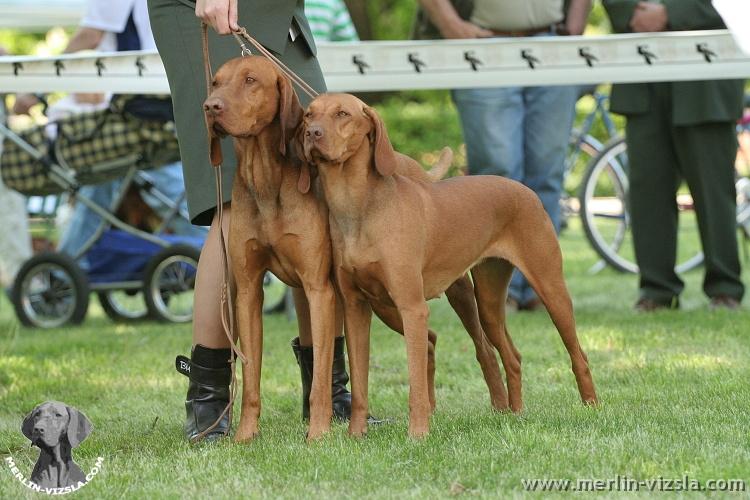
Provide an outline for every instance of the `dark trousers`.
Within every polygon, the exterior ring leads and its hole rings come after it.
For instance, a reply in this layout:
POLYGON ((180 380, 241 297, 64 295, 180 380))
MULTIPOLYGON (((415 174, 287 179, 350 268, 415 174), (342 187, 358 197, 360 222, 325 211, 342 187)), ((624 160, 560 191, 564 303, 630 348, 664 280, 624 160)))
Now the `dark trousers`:
POLYGON ((686 181, 693 198, 705 260, 704 292, 710 297, 725 295, 741 300, 745 290, 740 278, 736 222, 736 198, 734 169, 737 147, 734 123, 728 122, 705 123, 683 126, 672 124, 672 86, 668 83, 650 84, 651 96, 651 108, 647 113, 628 116, 626 132, 629 158, 630 206, 636 260, 640 268, 640 297, 661 301, 668 301, 682 292, 684 284, 674 270, 677 250, 678 212, 676 201, 676 191, 682 179, 686 181))
MULTIPOLYGON (((189 213, 193 224, 211 225, 216 202, 214 188, 214 172, 208 161, 208 144, 202 105, 207 93, 204 71, 200 20, 187 0, 149 0, 150 21, 158 49, 163 61, 170 86, 179 141, 189 213)), ((326 87, 318 62, 308 46, 303 36, 299 34, 293 42, 287 37, 287 47, 283 54, 276 54, 285 64, 319 92, 324 92, 326 87)), ((220 36, 209 28, 209 45, 214 73, 226 60, 241 56, 240 47, 232 36, 220 36)), ((223 159, 222 178, 225 202, 231 197, 236 161, 232 138, 227 136, 222 142, 223 159)), ((256 15, 254 9, 247 5, 239 10, 239 25, 249 26, 248 17, 256 15)), ((307 94, 297 91, 304 107, 308 102, 307 94)), ((286 25, 278 28, 286 33, 290 27, 286 25)))

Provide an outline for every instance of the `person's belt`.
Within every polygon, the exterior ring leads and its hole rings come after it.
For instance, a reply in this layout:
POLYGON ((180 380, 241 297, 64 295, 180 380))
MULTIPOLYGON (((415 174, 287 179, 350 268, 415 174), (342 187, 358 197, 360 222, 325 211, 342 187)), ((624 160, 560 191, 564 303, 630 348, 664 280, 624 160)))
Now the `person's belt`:
POLYGON ((563 23, 556 23, 551 25, 547 25, 543 27, 527 29, 528 30, 513 30, 509 31, 495 30, 490 30, 493 34, 493 36, 504 37, 528 37, 544 33, 553 33, 562 35, 567 34, 563 23))

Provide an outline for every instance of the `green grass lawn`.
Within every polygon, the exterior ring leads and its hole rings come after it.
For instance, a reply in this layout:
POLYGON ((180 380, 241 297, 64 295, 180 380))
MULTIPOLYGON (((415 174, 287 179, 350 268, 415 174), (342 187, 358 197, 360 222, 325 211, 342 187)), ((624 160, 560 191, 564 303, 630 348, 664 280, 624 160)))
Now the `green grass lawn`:
MULTIPOLYGON (((82 498, 124 497, 128 498, 345 497, 445 497, 453 495, 492 497, 524 494, 522 479, 613 479, 624 476, 635 479, 750 479, 750 312, 709 312, 700 288, 701 270, 688 275, 682 311, 637 315, 630 310, 636 296, 636 278, 605 271, 592 275, 587 272, 596 260, 576 223, 562 235, 568 283, 574 297, 581 343, 587 351, 602 405, 595 409, 582 407, 562 344, 546 313, 516 314, 508 318, 510 331, 523 357, 525 411, 521 416, 493 413, 470 341, 444 300, 433 302, 431 324, 439 333, 437 353, 437 407, 430 436, 420 442, 407 438, 407 379, 403 339, 378 323, 373 327, 370 387, 372 414, 392 419, 392 423, 373 428, 364 440, 350 439, 341 423, 322 442, 306 445, 299 407, 299 375, 289 344, 296 327, 281 316, 266 318, 261 437, 246 446, 225 442, 208 446, 189 446, 181 434, 186 380, 173 370, 174 355, 190 350, 190 325, 145 324, 115 325, 94 307, 83 326, 41 332, 16 327, 8 300, 0 296, 0 459, 10 455, 28 478, 38 453, 19 432, 22 417, 37 404, 49 399, 61 400, 86 412, 96 429, 75 453, 76 462, 87 472, 99 456, 104 458, 102 473, 76 494, 82 498)), ((0 499, 33 496, 13 478, 4 459, 0 463, 0 499)))

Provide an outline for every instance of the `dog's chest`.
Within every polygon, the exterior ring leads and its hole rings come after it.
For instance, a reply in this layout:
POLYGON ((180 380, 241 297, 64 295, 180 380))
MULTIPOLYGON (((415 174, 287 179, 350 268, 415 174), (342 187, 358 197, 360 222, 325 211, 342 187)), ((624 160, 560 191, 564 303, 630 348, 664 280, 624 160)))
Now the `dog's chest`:
POLYGON ((369 301, 380 302, 390 305, 392 302, 388 293, 382 281, 383 276, 383 270, 381 264, 377 261, 365 254, 353 253, 343 259, 343 270, 349 274, 356 287, 366 296, 369 301))

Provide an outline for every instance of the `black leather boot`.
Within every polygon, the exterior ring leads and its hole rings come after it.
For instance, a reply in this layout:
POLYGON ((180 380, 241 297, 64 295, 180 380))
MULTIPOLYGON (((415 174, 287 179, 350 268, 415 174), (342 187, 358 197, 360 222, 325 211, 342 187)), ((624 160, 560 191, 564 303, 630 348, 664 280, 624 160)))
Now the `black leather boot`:
MULTIPOLYGON (((197 344, 193 349, 190 360, 183 356, 176 356, 176 367, 177 371, 189 377, 190 381, 185 403, 186 411, 186 419, 184 430, 186 437, 192 442, 202 432, 213 425, 225 409, 230 399, 231 365, 229 361, 231 352, 230 348, 222 349, 211 349, 197 344)), ((213 429, 203 439, 212 440, 228 435, 231 424, 228 411, 213 429)))
MULTIPOLYGON (((346 386, 350 378, 346 370, 346 361, 344 353, 345 344, 344 337, 336 337, 334 345, 334 355, 332 369, 332 406, 334 418, 342 420, 349 420, 351 413, 351 395, 346 386)), ((301 346, 298 337, 292 340, 292 348, 300 368, 302 387, 302 415, 305 420, 309 419, 309 400, 312 382, 313 366, 313 347, 301 346)))
POLYGON ((335 337, 333 362, 332 367, 332 407, 334 417, 346 421, 350 420, 351 416, 351 405, 352 401, 351 394, 347 387, 349 380, 349 376, 347 370, 345 352, 345 337, 335 337))

